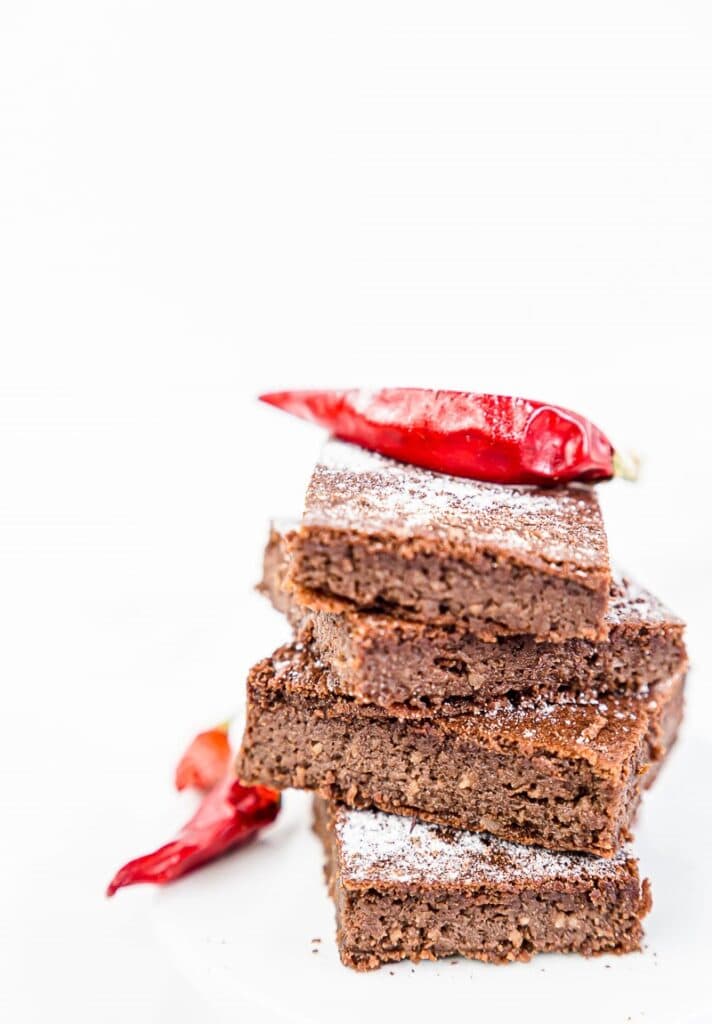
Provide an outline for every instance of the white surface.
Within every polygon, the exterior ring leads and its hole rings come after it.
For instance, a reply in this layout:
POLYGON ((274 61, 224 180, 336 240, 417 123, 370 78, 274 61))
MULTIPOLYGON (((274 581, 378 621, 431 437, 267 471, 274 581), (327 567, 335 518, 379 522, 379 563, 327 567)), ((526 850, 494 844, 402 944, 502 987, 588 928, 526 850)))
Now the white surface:
POLYGON ((371 4, 263 4, 4 0, 0 14, 0 663, 5 698, 0 723, 2 897, 0 901, 0 1018, 10 1021, 203 1021, 244 1018, 254 990, 287 1009, 282 1019, 322 1020, 332 1008, 415 1021, 433 1011, 501 1021, 573 1019, 649 1022, 709 1021, 708 977, 710 828, 700 808, 711 756, 709 484, 712 176, 712 15, 707 3, 371 4), (252 592, 268 516, 296 511, 320 435, 252 401, 260 388, 354 384, 408 383, 524 393, 578 407, 646 456, 646 477, 637 487, 607 487, 604 500, 614 554, 688 619, 695 667, 684 739, 646 807, 640 842, 655 894, 647 954, 612 963, 544 960, 524 968, 428 967, 358 978, 337 967, 317 848, 299 823, 295 798, 261 858, 258 846, 166 891, 134 890, 105 903, 102 889, 120 862, 165 840, 190 810, 170 789, 174 760, 195 729, 221 718, 239 702, 246 669, 285 637, 284 625, 252 592))
POLYGON ((709 997, 705 990, 709 960, 708 915, 712 886, 709 876, 693 887, 686 882, 699 863, 692 851, 681 848, 677 837, 685 826, 682 796, 691 781, 693 795, 704 807, 701 825, 710 830, 712 819, 704 781, 705 764, 712 751, 691 742, 684 758, 671 762, 664 788, 652 794, 639 830, 639 848, 644 870, 656 880, 655 914, 649 918, 644 954, 588 960, 572 956, 541 956, 526 964, 501 968, 459 960, 390 966, 368 975, 356 975, 341 966, 333 939, 333 909, 322 882, 320 845, 309 829, 310 803, 300 794, 288 794, 284 817, 273 833, 244 855, 240 868, 225 862, 191 881, 190 892, 181 892, 177 885, 156 895, 149 912, 155 932, 208 1005, 227 1014, 247 1003, 276 1021, 360 1024, 377 1010, 379 1020, 460 1019, 469 1004, 473 1017, 497 1014, 497 1020, 534 1019, 560 1024, 598 1024, 602 1021, 708 1021, 709 997), (263 883, 265 900, 258 906, 253 893, 263 883), (694 765, 702 772, 696 784, 687 771, 694 765), (249 915, 235 909, 249 906, 249 915))

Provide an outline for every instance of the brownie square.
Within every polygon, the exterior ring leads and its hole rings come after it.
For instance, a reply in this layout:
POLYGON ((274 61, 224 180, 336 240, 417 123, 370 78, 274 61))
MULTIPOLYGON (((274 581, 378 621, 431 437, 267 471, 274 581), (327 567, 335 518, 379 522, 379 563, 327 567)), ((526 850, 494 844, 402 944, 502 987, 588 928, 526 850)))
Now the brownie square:
POLYGON ((611 580, 606 537, 595 489, 582 484, 549 488, 500 485, 447 476, 391 460, 337 440, 328 442, 310 480, 301 527, 288 538, 291 556, 285 582, 300 603, 321 610, 339 610, 345 605, 364 610, 381 610, 403 619, 449 625, 463 622, 481 639, 524 633, 555 642, 574 637, 605 639, 607 624, 605 619, 611 580))
POLYGON ((400 706, 421 710, 424 715, 461 713, 470 706, 515 693, 552 702, 644 692, 668 678, 685 662, 684 623, 654 596, 629 577, 614 572, 607 616, 608 639, 599 641, 574 638, 556 644, 529 636, 507 636, 484 642, 463 623, 448 626, 402 620, 378 613, 309 611, 295 602, 294 595, 282 587, 288 564, 285 534, 294 530, 294 523, 273 523, 265 553, 261 589, 294 626, 298 638, 312 642, 316 655, 330 666, 335 691, 397 711, 400 706))
POLYGON ((428 718, 405 710, 397 717, 375 705, 366 705, 335 692, 330 671, 306 645, 287 645, 253 668, 248 679, 247 723, 236 771, 245 782, 312 790, 355 807, 373 807, 474 831, 486 831, 510 841, 611 856, 627 836, 649 767, 658 763, 674 739, 682 713, 684 668, 664 683, 657 685, 647 697, 619 697, 596 703, 560 705, 503 700, 459 716, 428 718))
POLYGON ((640 881, 637 863, 624 849, 609 860, 515 845, 491 836, 462 832, 376 811, 355 811, 317 797, 315 801, 315 828, 325 848, 327 884, 336 907, 338 947, 343 964, 361 971, 399 960, 429 960, 456 955, 491 962, 526 961, 538 952, 576 952, 587 956, 604 953, 623 953, 639 949, 642 933, 641 921, 651 907, 649 883, 640 881))

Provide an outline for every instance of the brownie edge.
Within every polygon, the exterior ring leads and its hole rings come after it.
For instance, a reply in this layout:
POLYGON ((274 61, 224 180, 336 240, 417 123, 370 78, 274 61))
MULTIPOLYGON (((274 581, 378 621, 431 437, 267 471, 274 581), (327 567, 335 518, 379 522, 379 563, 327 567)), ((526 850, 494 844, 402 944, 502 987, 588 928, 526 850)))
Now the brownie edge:
POLYGON ((315 829, 324 846, 326 880, 336 908, 338 949, 344 965, 363 971, 401 960, 432 960, 456 955, 493 963, 526 961, 539 952, 575 952, 587 956, 640 950, 642 923, 652 904, 648 881, 639 878, 637 861, 623 851, 610 860, 538 850, 373 811, 354 811, 316 796, 314 804, 315 829))

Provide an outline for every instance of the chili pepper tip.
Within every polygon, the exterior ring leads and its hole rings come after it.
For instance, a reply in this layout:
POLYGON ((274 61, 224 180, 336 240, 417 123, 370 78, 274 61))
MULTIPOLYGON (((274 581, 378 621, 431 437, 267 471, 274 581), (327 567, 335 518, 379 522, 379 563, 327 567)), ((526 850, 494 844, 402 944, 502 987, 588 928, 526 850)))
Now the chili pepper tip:
POLYGON ((196 736, 183 755, 177 767, 175 775, 175 785, 179 791, 189 787, 206 790, 216 783, 224 774, 227 769, 232 753, 228 735, 229 721, 225 721, 217 726, 196 736))

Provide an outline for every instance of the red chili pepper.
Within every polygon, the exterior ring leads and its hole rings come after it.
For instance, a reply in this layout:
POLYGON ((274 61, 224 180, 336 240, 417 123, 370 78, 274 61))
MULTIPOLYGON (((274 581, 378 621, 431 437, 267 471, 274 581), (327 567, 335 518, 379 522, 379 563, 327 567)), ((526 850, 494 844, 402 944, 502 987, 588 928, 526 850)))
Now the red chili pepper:
POLYGON ((189 787, 206 790, 215 785, 225 774, 230 763, 231 751, 228 735, 228 722, 197 735, 184 753, 176 769, 175 784, 179 791, 189 787))
POLYGON ((623 460, 600 429, 574 411, 522 398, 464 392, 397 388, 376 390, 290 391, 262 394, 260 400, 325 427, 335 436, 396 459, 444 473, 499 483, 546 484, 576 480, 586 481, 605 480, 617 474, 633 480, 635 470, 623 460))
POLYGON ((139 883, 165 884, 181 876, 252 838, 259 830, 273 821, 279 812, 280 796, 276 791, 262 786, 245 787, 232 774, 228 774, 205 795, 197 812, 180 831, 175 839, 152 853, 129 862, 119 870, 107 888, 107 896, 112 896, 119 888, 139 883))

